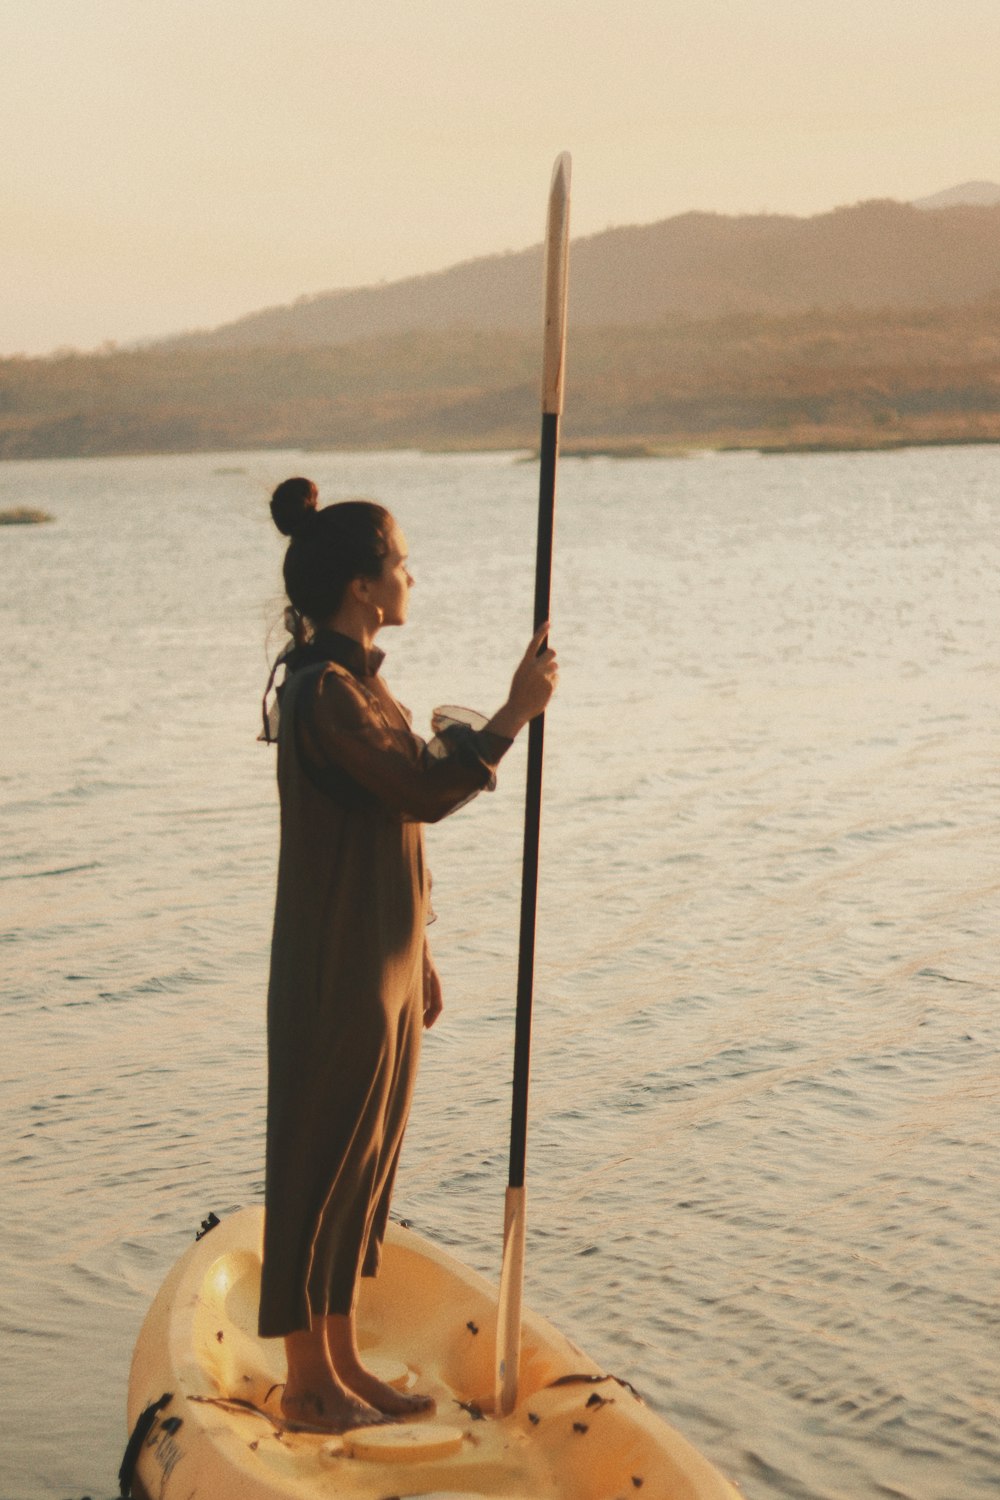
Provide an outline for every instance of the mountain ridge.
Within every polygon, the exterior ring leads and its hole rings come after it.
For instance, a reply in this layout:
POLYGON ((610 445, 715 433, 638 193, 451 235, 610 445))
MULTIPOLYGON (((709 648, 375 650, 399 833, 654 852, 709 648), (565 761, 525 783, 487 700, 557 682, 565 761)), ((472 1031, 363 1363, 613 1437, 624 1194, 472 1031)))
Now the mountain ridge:
POLYGON ((992 206, 1000 202, 1000 184, 983 180, 973 180, 913 201, 913 205, 921 209, 934 209, 961 205, 972 206, 992 206))
MULTIPOLYGON (((848 307, 874 310, 965 305, 1000 292, 1000 186, 979 183, 950 190, 939 198, 994 186, 996 202, 903 203, 879 198, 806 218, 775 214, 731 216, 695 210, 647 225, 616 226, 572 241, 570 320, 577 327, 641 326, 681 317, 704 319, 742 313, 772 315, 848 307)), ((219 327, 158 340, 150 347, 179 349, 333 345, 415 331, 445 328, 515 332, 535 330, 540 319, 541 244, 519 251, 481 257, 440 270, 376 286, 338 289, 251 313, 219 327)))

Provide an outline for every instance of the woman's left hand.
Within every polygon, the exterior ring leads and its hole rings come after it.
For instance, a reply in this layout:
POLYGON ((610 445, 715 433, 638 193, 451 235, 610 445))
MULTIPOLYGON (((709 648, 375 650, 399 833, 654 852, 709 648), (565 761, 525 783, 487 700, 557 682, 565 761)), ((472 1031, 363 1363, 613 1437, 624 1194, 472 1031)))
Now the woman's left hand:
POLYGON ((428 1029, 436 1022, 443 1009, 443 998, 440 978, 433 961, 429 948, 425 946, 423 965, 423 1026, 428 1029))

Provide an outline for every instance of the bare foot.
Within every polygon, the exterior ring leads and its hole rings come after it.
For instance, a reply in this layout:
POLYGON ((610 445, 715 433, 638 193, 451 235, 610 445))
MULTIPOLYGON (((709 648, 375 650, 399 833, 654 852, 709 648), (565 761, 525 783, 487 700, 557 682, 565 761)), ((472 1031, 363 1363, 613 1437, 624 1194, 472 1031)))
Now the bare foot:
POLYGON ((369 1406, 388 1417, 411 1417, 435 1411, 435 1400, 428 1394, 402 1392, 380 1379, 359 1363, 347 1372, 339 1371, 340 1377, 353 1393, 369 1406))
POLYGON ((360 1427, 382 1425, 393 1419, 390 1415, 348 1392, 332 1387, 322 1394, 306 1391, 290 1395, 287 1391, 282 1395, 281 1408, 286 1424, 291 1431, 337 1434, 360 1427))

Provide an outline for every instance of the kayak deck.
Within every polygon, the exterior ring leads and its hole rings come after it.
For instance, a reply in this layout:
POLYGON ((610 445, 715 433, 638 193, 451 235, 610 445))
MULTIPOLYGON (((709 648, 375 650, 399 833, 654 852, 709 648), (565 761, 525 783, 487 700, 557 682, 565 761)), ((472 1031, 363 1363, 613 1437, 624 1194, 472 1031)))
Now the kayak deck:
POLYGON ((281 1419, 280 1396, 285 1372, 283 1342, 256 1337, 263 1212, 249 1208, 231 1217, 189 1250, 170 1273, 148 1313, 135 1351, 129 1390, 130 1430, 146 1407, 169 1392, 172 1399, 158 1411, 140 1449, 132 1493, 158 1500, 238 1500, 334 1496, 387 1500, 391 1497, 496 1497, 500 1500, 623 1500, 628 1494, 664 1500, 735 1500, 736 1492, 698 1452, 620 1383, 604 1373, 551 1325, 526 1310, 523 1318, 521 1375, 517 1407, 504 1419, 488 1416, 493 1378, 497 1294, 489 1282, 412 1231, 391 1224, 378 1279, 363 1281, 358 1311, 359 1344, 364 1360, 403 1388, 430 1393, 437 1413, 405 1424, 362 1430, 362 1455, 354 1456, 353 1438, 291 1432, 281 1419))

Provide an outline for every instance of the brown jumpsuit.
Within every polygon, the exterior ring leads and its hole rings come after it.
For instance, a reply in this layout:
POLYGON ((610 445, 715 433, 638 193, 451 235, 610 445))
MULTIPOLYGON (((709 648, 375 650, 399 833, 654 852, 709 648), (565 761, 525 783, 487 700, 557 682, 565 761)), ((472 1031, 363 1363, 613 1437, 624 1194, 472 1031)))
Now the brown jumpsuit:
POLYGON ((376 1275, 398 1160, 414 1086, 422 1030, 424 933, 429 889, 420 824, 437 820, 494 782, 493 768, 509 742, 484 731, 463 730, 450 739, 437 759, 410 729, 409 718, 377 676, 383 653, 326 630, 307 648, 306 663, 288 674, 281 693, 278 757, 281 839, 268 997, 268 1095, 264 1248, 259 1324, 261 1336, 278 1336, 311 1327, 313 1318, 352 1310, 359 1275, 376 1275))

